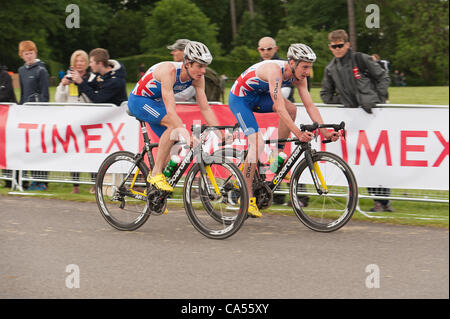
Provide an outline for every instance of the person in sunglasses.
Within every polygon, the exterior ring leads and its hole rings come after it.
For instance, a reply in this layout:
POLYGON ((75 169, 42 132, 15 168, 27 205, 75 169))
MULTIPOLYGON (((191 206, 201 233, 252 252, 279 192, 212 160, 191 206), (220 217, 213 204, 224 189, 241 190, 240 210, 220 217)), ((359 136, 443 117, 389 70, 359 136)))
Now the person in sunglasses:
POLYGON ((342 104, 346 107, 360 107, 368 113, 372 113, 372 109, 377 104, 384 104, 387 98, 390 79, 386 71, 368 55, 358 52, 352 52, 347 34, 345 30, 335 30, 328 34, 329 47, 334 57, 326 67, 324 71, 320 96, 324 103, 329 104, 342 104))
MULTIPOLYGON (((235 81, 230 91, 228 100, 230 109, 236 118, 248 141, 248 155, 244 163, 243 172, 249 192, 249 206, 248 213, 254 217, 261 217, 262 215, 256 204, 256 199, 253 195, 252 184, 258 158, 264 148, 263 138, 256 120, 254 113, 275 113, 279 116, 278 127, 278 138, 286 138, 292 133, 303 142, 309 142, 314 136, 310 131, 302 132, 296 124, 297 107, 281 95, 282 87, 292 85, 296 86, 305 108, 309 116, 313 122, 323 123, 319 109, 315 106, 307 89, 306 78, 310 73, 313 63, 316 59, 316 55, 310 47, 301 43, 290 44, 287 54, 288 60, 265 60, 253 65, 243 72, 235 81)), ((335 141, 339 138, 339 133, 331 132, 326 129, 321 129, 324 138, 335 141)), ((284 145, 278 145, 278 151, 283 150, 284 145)))
MULTIPOLYGON (((365 111, 371 115, 372 109, 377 104, 384 104, 388 96, 388 88, 390 83, 390 79, 387 72, 376 62, 369 55, 358 52, 351 52, 348 36, 345 30, 335 30, 328 34, 329 43, 329 47, 334 56, 333 60, 325 67, 320 95, 324 103, 329 104, 342 104, 346 107, 361 107, 365 111)), ((379 200, 374 200, 374 207, 370 210, 373 212, 394 212, 389 200, 379 200)), ((390 196, 390 188, 368 188, 369 193, 376 196, 390 196)))

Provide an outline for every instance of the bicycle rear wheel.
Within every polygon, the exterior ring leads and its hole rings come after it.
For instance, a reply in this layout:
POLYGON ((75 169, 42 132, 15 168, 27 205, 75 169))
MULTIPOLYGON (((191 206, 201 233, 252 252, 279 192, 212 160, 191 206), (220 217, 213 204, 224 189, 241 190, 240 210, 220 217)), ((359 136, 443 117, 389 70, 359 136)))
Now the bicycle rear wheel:
POLYGON ((323 193, 319 195, 313 183, 310 170, 305 159, 301 161, 295 170, 291 178, 290 189, 290 195, 294 212, 303 224, 313 230, 321 232, 332 232, 344 226, 351 218, 357 205, 358 193, 357 182, 351 169, 346 162, 336 155, 328 152, 318 152, 313 155, 313 163, 318 166, 323 177, 326 187, 320 182, 323 193))
POLYGON ((129 152, 121 151, 112 154, 106 158, 100 167, 96 181, 95 193, 97 204, 102 215, 108 223, 116 229, 128 231, 136 230, 146 222, 150 215, 146 199, 146 193, 147 185, 146 178, 148 174, 148 169, 143 160, 136 164, 135 155, 129 152))
POLYGON ((184 187, 183 198, 187 215, 191 223, 200 233, 209 238, 216 239, 224 239, 229 237, 234 234, 239 230, 246 218, 248 207, 248 193, 242 173, 234 164, 227 162, 221 163, 213 163, 209 164, 215 185, 210 177, 206 176, 207 183, 204 182, 199 164, 195 164, 189 171, 186 177, 184 187))

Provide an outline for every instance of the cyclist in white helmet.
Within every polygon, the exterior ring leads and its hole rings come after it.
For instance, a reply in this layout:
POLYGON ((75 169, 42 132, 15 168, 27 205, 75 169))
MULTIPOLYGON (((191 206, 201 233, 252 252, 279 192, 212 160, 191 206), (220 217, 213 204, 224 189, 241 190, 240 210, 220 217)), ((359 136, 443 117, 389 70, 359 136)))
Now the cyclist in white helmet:
POLYGON ((158 189, 169 192, 173 191, 162 172, 168 161, 171 148, 176 140, 171 139, 171 133, 178 129, 185 132, 183 122, 177 113, 174 94, 182 91, 192 85, 196 92, 196 100, 202 115, 208 125, 219 125, 216 117, 209 105, 204 91, 205 85, 204 75, 208 64, 212 63, 212 55, 206 46, 201 42, 190 41, 184 49, 184 62, 176 62, 168 61, 159 63, 150 67, 136 85, 129 96, 128 105, 131 114, 141 120, 148 122, 151 128, 160 139, 154 168, 148 177, 148 182, 158 189))
MULTIPOLYGON (((310 141, 314 135, 310 132, 302 132, 295 123, 297 110, 295 105, 281 96, 281 87, 293 84, 298 90, 301 99, 309 116, 313 122, 323 123, 320 112, 313 103, 307 88, 307 77, 310 73, 313 63, 316 59, 316 56, 311 48, 304 44, 296 43, 290 45, 287 54, 288 61, 278 60, 265 60, 250 67, 237 78, 229 93, 229 107, 235 116, 248 140, 248 148, 249 152, 243 170, 249 193, 250 201, 248 213, 255 217, 262 217, 261 213, 256 205, 256 201, 252 191, 252 183, 258 158, 264 147, 262 136, 253 113, 265 113, 276 112, 280 119, 278 127, 278 138, 287 138, 291 132, 301 141, 306 142, 310 141)), ((335 141, 340 137, 338 133, 322 129, 323 138, 335 141)), ((285 145, 278 145, 279 152, 285 145)))

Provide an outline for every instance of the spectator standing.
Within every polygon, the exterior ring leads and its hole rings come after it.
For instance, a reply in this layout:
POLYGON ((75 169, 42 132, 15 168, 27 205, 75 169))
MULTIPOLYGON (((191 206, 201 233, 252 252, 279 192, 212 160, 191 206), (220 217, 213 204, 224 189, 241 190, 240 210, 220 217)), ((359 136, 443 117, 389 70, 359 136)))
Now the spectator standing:
MULTIPOLYGON (((386 71, 367 54, 351 51, 348 36, 345 30, 335 30, 328 34, 329 47, 334 56, 330 63, 325 67, 320 95, 324 103, 331 104, 342 104, 346 107, 354 108, 361 106, 365 112, 372 113, 372 109, 378 103, 385 103, 388 95, 388 90, 390 79, 386 71)), ((370 210, 375 212, 386 211, 391 212, 393 211, 389 200, 374 200, 374 207, 370 210)), ((390 196, 390 189, 386 188, 367 188, 370 194, 378 196, 390 196)))
MULTIPOLYGON (((67 72, 69 73, 64 75, 56 89, 55 98, 55 102, 70 103, 92 103, 85 93, 80 93, 77 86, 73 83, 70 71, 67 72)), ((70 64, 70 69, 77 70, 82 79, 90 82, 95 78, 95 74, 88 71, 89 63, 88 54, 83 50, 77 50, 71 55, 70 64)), ((80 172, 71 172, 71 175, 74 181, 79 181, 80 176, 80 172)), ((80 193, 79 184, 74 182, 72 193, 76 194, 80 193)), ((94 180, 96 175, 92 172, 91 176, 94 180)))
MULTIPOLYGON (((82 77, 80 73, 77 69, 73 69, 70 73, 72 77, 72 81, 78 86, 79 95, 85 95, 94 103, 111 103, 120 106, 121 103, 127 100, 126 83, 126 72, 124 66, 116 60, 109 59, 109 54, 107 50, 102 48, 95 48, 89 54, 89 65, 93 73, 95 73, 94 78, 90 81, 82 77)), ((91 195, 95 193, 95 189, 93 186, 90 191, 91 195)), ((92 178, 95 179, 96 174, 92 174, 92 178)))
POLYGON ((127 100, 126 83, 126 72, 124 66, 116 60, 110 60, 108 51, 102 48, 95 48, 89 54, 89 65, 92 71, 96 74, 95 79, 89 82, 85 79, 83 79, 79 72, 75 69, 70 72, 73 81, 78 87, 79 92, 82 96, 84 94, 94 103, 111 103, 119 106, 123 102, 127 100))
POLYGON ((405 72, 401 72, 399 77, 399 81, 401 86, 405 86, 407 85, 406 82, 406 77, 404 73, 405 72))
MULTIPOLYGON (((36 45, 31 41, 28 40, 19 42, 19 56, 24 60, 25 64, 18 69, 21 92, 19 105, 28 102, 49 102, 49 75, 44 63, 37 58, 38 51, 36 45)), ((43 183, 33 182, 28 189, 31 190, 47 190, 48 186, 48 183, 43 183)), ((48 172, 42 171, 32 171, 31 176, 37 179, 41 178, 44 179, 48 179, 48 172)))
POLYGON ((6 102, 17 103, 17 101, 13 86, 11 77, 8 72, 8 68, 5 66, 1 66, 0 64, 0 102, 6 102))
POLYGON ((393 82, 394 86, 401 86, 401 83, 400 74, 398 70, 395 70, 392 77, 393 78, 393 82))
MULTIPOLYGON (((3 102, 17 103, 17 101, 12 83, 12 81, 11 77, 8 73, 7 70, 8 70, 6 66, 0 66, 0 104, 3 102)), ((11 181, 7 180, 6 182, 5 180, 5 186, 6 188, 10 188, 12 184, 11 181)), ((2 171, 6 174, 12 174, 12 170, 4 170, 2 171)))
POLYGON ((80 75, 83 80, 90 82, 95 78, 95 74, 89 71, 88 72, 89 64, 89 60, 88 55, 85 51, 81 50, 76 50, 72 55, 70 61, 70 66, 69 70, 65 76, 61 80, 59 84, 56 89, 55 97, 55 101, 65 103, 69 102, 78 103, 92 103, 85 93, 79 92, 78 87, 75 83, 74 85, 70 72, 71 68, 72 69, 76 70, 80 75))
POLYGON ((26 40, 19 43, 19 56, 24 60, 25 64, 19 68, 19 76, 21 92, 19 105, 27 102, 49 102, 49 75, 44 63, 37 58, 38 51, 36 45, 31 41, 26 40))
MULTIPOLYGON (((390 62, 386 60, 381 60, 379 55, 377 54, 372 54, 371 56, 373 60, 374 61, 380 65, 386 72, 389 76, 389 70, 390 62)), ((389 103, 388 98, 389 100, 389 94, 387 93, 386 99, 385 103, 389 103)))

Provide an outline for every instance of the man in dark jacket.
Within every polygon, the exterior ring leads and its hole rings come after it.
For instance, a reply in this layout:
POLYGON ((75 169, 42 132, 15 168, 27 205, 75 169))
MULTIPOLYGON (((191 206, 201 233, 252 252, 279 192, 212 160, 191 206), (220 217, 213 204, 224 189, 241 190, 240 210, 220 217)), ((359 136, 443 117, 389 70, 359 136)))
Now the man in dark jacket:
POLYGON ((384 104, 387 98, 390 79, 386 71, 380 65, 373 61, 369 55, 351 51, 347 33, 343 30, 335 30, 329 34, 328 38, 330 43, 329 46, 334 56, 332 60, 325 69, 322 84, 322 89, 320 93, 323 102, 327 104, 342 104, 346 107, 357 107, 361 106, 366 112, 372 113, 372 108, 377 104, 384 104))
POLYGON ((17 102, 12 82, 11 76, 10 76, 7 71, 9 69, 5 66, 0 66, 0 103, 3 102, 8 102, 17 103, 17 102))
MULTIPOLYGON (((343 30, 334 30, 328 36, 329 42, 329 47, 332 52, 334 57, 325 69, 322 84, 322 89, 320 93, 323 102, 327 104, 342 104, 346 107, 351 107, 355 108, 360 106, 368 113, 372 113, 372 109, 377 104, 381 104, 385 103, 388 96, 388 88, 390 83, 390 79, 386 71, 367 54, 351 51, 347 33, 343 30)), ((389 200, 374 200, 374 206, 370 211, 375 212, 385 211, 392 212, 393 210, 389 200)), ((390 196, 390 189, 386 188, 368 188, 368 192, 372 195, 379 196, 390 196)))
POLYGON ((93 103, 110 103, 118 105, 127 100, 126 83, 126 72, 124 66, 115 60, 109 60, 109 55, 107 50, 100 48, 92 50, 89 55, 90 62, 89 65, 92 71, 97 74, 96 78, 93 81, 89 82, 81 78, 77 71, 73 70, 72 75, 73 82, 77 85, 80 93, 85 93, 93 103))
POLYGON ((25 64, 18 69, 21 89, 21 95, 19 105, 28 102, 49 102, 49 75, 44 63, 37 58, 37 46, 31 41, 26 40, 19 43, 19 56, 24 60, 25 64))

